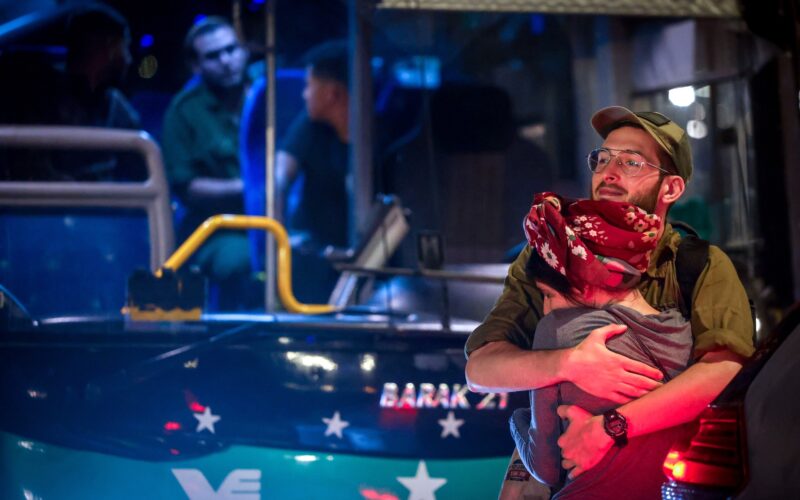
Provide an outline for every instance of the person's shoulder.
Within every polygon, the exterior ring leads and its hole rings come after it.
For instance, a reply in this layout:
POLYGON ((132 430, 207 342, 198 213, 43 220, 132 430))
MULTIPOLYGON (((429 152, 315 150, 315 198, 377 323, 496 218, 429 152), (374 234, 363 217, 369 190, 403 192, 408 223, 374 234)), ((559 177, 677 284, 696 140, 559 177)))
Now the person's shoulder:
POLYGON ((290 132, 300 133, 312 135, 328 135, 333 134, 335 137, 335 133, 332 127, 326 123, 318 121, 312 120, 306 111, 302 111, 293 121, 290 127, 290 132))
POLYGON ((292 121, 289 127, 289 132, 295 131, 311 127, 311 122, 309 117, 306 111, 302 111, 298 113, 292 121))
POLYGON ((543 319, 550 318, 551 325, 557 328, 568 326, 572 328, 580 323, 580 327, 590 326, 595 327, 604 325, 613 320, 613 316, 603 309, 592 308, 584 306, 575 306, 554 310, 547 314, 543 319))
POLYGON ((577 306, 552 311, 543 317, 538 324, 534 338, 534 348, 554 348, 574 346, 585 338, 594 330, 614 322, 614 317, 604 310, 581 306, 577 306))
POLYGON ((708 258, 710 267, 730 266, 732 268, 734 267, 733 262, 726 252, 719 247, 715 245, 710 244, 708 248, 708 258))
POLYGON ((713 244, 709 244, 709 253, 710 259, 712 255, 717 258, 726 257, 724 258, 729 258, 726 252, 723 250, 718 246, 713 244))
POLYGON ((172 99, 169 104, 169 108, 174 109, 180 109, 186 106, 202 101, 206 96, 206 90, 205 85, 201 82, 191 80, 186 84, 184 85, 172 99))
MULTIPOLYGON (((196 114, 194 111, 201 105, 203 98, 203 91, 198 84, 189 85, 187 84, 172 98, 164 114, 164 120, 165 124, 180 122, 182 123, 191 122, 196 114)), ((169 125, 164 126, 169 128, 169 125)))
POLYGON ((690 322, 685 318, 679 309, 673 307, 664 310, 655 315, 646 316, 657 320, 663 324, 671 326, 682 327, 687 326, 691 328, 690 322))
POLYGON ((615 319, 615 322, 620 322, 629 326, 638 325, 652 331, 664 333, 678 332, 686 326, 688 322, 683 316, 679 309, 675 308, 670 308, 654 313, 644 313, 630 307, 619 304, 612 304, 604 309, 615 319))
POLYGON ((113 114, 110 118, 110 125, 114 127, 129 128, 137 129, 141 127, 141 119, 139 114, 125 95, 119 90, 115 88, 108 89, 109 100, 112 105, 113 114))
POLYGON ((287 132, 282 145, 281 149, 293 152, 294 149, 307 147, 313 145, 318 146, 331 137, 335 138, 335 132, 326 124, 311 120, 307 113, 303 111, 294 119, 287 132))

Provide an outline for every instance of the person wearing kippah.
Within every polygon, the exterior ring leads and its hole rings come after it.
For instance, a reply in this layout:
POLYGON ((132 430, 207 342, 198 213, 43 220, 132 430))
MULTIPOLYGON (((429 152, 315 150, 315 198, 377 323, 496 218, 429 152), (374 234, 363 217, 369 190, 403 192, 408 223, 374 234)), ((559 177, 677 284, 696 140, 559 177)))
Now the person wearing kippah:
MULTIPOLYGON (((596 466, 610 453, 624 446, 624 440, 670 428, 694 420, 741 369, 742 361, 753 354, 753 320, 745 290, 729 258, 717 247, 710 244, 706 263, 695 284, 689 304, 683 300, 677 276, 676 257, 682 235, 666 223, 655 233, 655 247, 637 288, 646 302, 656 309, 680 308, 691 323, 694 346, 691 366, 668 382, 658 369, 609 350, 605 341, 627 330, 623 323, 596 328, 575 346, 549 350, 532 349, 536 328, 543 315, 544 297, 525 269, 533 250, 528 245, 510 267, 502 295, 481 325, 469 336, 464 349, 467 359, 465 373, 470 389, 481 392, 506 392, 537 389, 567 382, 594 397, 623 405, 610 413, 596 414, 578 405, 562 405, 557 412, 568 423, 558 442, 565 467, 573 479, 596 466)), ((670 207, 682 197, 693 170, 690 141, 684 129, 665 115, 651 111, 634 112, 618 105, 597 110, 590 122, 604 142, 586 156, 591 173, 590 199, 629 203, 665 221, 670 207)), ((520 484, 518 474, 507 474, 500 498, 519 498, 527 483, 520 484)), ((509 470, 518 471, 516 454, 512 458, 509 470)))
MULTIPOLYGON (((661 218, 629 203, 611 201, 567 200, 552 193, 537 194, 523 225, 531 251, 525 270, 543 296, 543 317, 536 327, 532 349, 549 350, 575 346, 594 329, 617 323, 627 325, 627 331, 609 340, 607 345, 610 350, 658 369, 667 380, 686 369, 693 345, 690 324, 675 307, 661 312, 651 306, 636 287, 647 268, 662 222, 661 218)), ((510 420, 511 432, 523 464, 531 474, 554 492, 554 498, 585 498, 590 491, 591 498, 657 498, 663 481, 662 462, 672 443, 685 434, 685 429, 679 426, 637 437, 606 455, 602 464, 573 480, 561 466, 561 454, 556 441, 561 435, 557 405, 578 405, 590 412, 598 414, 616 409, 620 404, 587 393, 568 381, 530 391, 530 408, 517 409, 510 420)))
MULTIPOLYGON (((239 155, 239 128, 244 100, 250 83, 247 72, 249 52, 230 20, 216 16, 201 17, 190 27, 184 38, 183 52, 194 77, 171 99, 165 113, 162 129, 162 146, 165 170, 171 193, 178 202, 176 236, 182 242, 208 218, 214 215, 244 213, 244 186, 239 155)), ((249 239, 246 233, 238 231, 218 231, 196 251, 189 264, 200 268, 215 291, 210 306, 219 310, 230 311, 244 309, 257 303, 257 282, 251 278, 249 239)))

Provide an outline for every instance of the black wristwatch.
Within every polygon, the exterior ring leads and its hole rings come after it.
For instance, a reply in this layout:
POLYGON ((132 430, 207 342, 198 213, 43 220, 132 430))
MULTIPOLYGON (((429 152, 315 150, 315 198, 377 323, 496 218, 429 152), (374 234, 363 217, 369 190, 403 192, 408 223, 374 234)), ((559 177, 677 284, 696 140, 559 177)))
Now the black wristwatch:
POLYGON ((603 413, 603 427, 605 432, 613 439, 616 446, 621 447, 625 446, 628 442, 627 435, 627 421, 625 417, 615 410, 609 410, 603 413))

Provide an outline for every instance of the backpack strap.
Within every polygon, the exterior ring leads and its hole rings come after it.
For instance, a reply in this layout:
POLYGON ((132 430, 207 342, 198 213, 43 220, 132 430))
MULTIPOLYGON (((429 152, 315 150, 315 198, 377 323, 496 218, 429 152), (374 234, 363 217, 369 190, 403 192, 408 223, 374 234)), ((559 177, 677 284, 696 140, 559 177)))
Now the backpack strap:
MULTIPOLYGON (((680 310, 684 317, 690 321, 692 309, 692 294, 697 281, 708 262, 709 250, 709 242, 698 237, 693 228, 684 223, 673 223, 673 227, 679 224, 682 229, 686 229, 688 234, 682 238, 678 246, 676 258, 676 273, 680 291, 680 310)), ((758 338, 755 326, 756 312, 755 302, 748 297, 750 313, 753 320, 753 344, 758 346, 758 338)))
POLYGON ((680 290, 680 309, 683 315, 687 320, 691 320, 692 302, 692 294, 697 281, 708 262, 709 248, 709 242, 700 238, 695 234, 688 234, 682 238, 678 246, 675 265, 677 278, 680 290))

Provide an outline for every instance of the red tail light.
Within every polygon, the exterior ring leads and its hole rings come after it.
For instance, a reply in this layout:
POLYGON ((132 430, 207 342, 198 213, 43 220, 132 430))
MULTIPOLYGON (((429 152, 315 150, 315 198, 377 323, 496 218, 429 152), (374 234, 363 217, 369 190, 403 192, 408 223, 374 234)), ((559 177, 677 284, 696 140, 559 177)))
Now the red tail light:
POLYGON ((738 408, 707 408, 699 418, 699 426, 697 432, 688 443, 679 443, 671 449, 663 464, 663 471, 669 479, 678 482, 713 488, 737 489, 742 483, 745 471, 743 457, 741 427, 739 423, 738 408))

